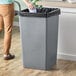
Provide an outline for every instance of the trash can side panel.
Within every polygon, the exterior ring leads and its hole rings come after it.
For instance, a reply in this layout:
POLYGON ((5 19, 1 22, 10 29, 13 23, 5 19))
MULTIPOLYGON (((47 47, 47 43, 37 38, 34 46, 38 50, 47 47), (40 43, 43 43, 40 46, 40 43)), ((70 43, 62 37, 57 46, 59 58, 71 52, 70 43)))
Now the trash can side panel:
POLYGON ((46 42, 47 55, 46 64, 46 68, 49 69, 53 66, 51 65, 54 65, 56 62, 57 50, 57 46, 58 32, 58 20, 59 16, 51 16, 53 17, 48 17, 47 20, 47 24, 46 31, 47 29, 46 34, 47 34, 46 37, 47 35, 46 42))
POLYGON ((46 51, 46 21, 45 20, 47 19, 43 18, 39 18, 33 17, 35 18, 31 17, 20 17, 20 25, 21 29, 20 27, 21 33, 22 43, 22 47, 23 51, 22 49, 23 53, 23 63, 24 67, 32 68, 41 69, 45 69, 45 63, 46 53, 45 55, 46 51))

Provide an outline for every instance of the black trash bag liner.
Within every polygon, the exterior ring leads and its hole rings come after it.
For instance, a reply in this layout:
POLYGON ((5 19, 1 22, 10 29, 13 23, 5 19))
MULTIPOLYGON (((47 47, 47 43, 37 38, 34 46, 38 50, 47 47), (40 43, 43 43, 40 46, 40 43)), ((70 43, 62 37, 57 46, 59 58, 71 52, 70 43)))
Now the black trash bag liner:
MULTIPOLYGON (((47 13, 53 11, 55 9, 49 8, 36 8, 38 14, 39 13, 47 13)), ((25 9, 21 11, 24 12, 29 12, 30 14, 29 9, 25 9)))
POLYGON ((20 12, 24 12, 29 13, 29 9, 25 9, 20 12))
POLYGON ((55 15, 59 15, 60 13, 60 9, 56 8, 36 8, 37 13, 36 11, 36 13, 31 13, 30 14, 29 9, 25 9, 20 12, 20 16, 27 16, 30 17, 28 16, 41 17, 47 17, 55 15))
POLYGON ((37 9, 37 13, 48 13, 54 10, 51 8, 40 8, 42 9, 37 9))

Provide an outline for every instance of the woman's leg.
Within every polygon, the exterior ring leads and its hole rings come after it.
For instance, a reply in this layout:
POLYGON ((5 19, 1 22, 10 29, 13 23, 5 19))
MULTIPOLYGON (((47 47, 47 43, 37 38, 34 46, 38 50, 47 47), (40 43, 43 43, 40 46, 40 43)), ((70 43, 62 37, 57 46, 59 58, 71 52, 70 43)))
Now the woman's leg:
POLYGON ((3 27, 3 18, 0 14, 0 33, 2 31, 3 27))
MULTIPOLYGON (((13 21, 14 17, 14 5, 12 4, 8 6, 7 5, 6 10, 9 10, 4 14, 3 18, 4 22, 4 53, 5 55, 9 55, 10 51, 11 44, 12 34, 13 21), (8 7, 8 8, 7 9, 7 7, 8 7)), ((15 57, 13 56, 14 57, 10 59, 12 59, 15 57)), ((8 59, 8 58, 7 57, 7 59, 8 59)))

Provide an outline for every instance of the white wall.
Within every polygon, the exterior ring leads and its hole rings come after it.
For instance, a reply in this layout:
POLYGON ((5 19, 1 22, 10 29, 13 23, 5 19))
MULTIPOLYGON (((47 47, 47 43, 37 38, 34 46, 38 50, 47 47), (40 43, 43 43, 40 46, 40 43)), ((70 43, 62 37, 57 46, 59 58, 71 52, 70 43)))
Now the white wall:
POLYGON ((59 19, 59 31, 58 34, 59 32, 58 41, 58 58, 60 58, 70 60, 75 60, 76 62, 76 9, 66 8, 60 10, 62 11, 59 19))

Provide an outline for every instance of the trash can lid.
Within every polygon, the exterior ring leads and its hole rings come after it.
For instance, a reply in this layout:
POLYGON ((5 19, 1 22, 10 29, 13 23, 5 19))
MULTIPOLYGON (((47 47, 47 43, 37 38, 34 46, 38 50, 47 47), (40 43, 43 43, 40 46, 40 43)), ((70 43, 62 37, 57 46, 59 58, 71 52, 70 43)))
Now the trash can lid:
POLYGON ((48 17, 56 15, 59 15, 60 13, 60 9, 58 8, 36 8, 37 12, 35 13, 31 13, 30 14, 29 9, 25 9, 20 11, 19 14, 19 16, 30 17, 48 17))

